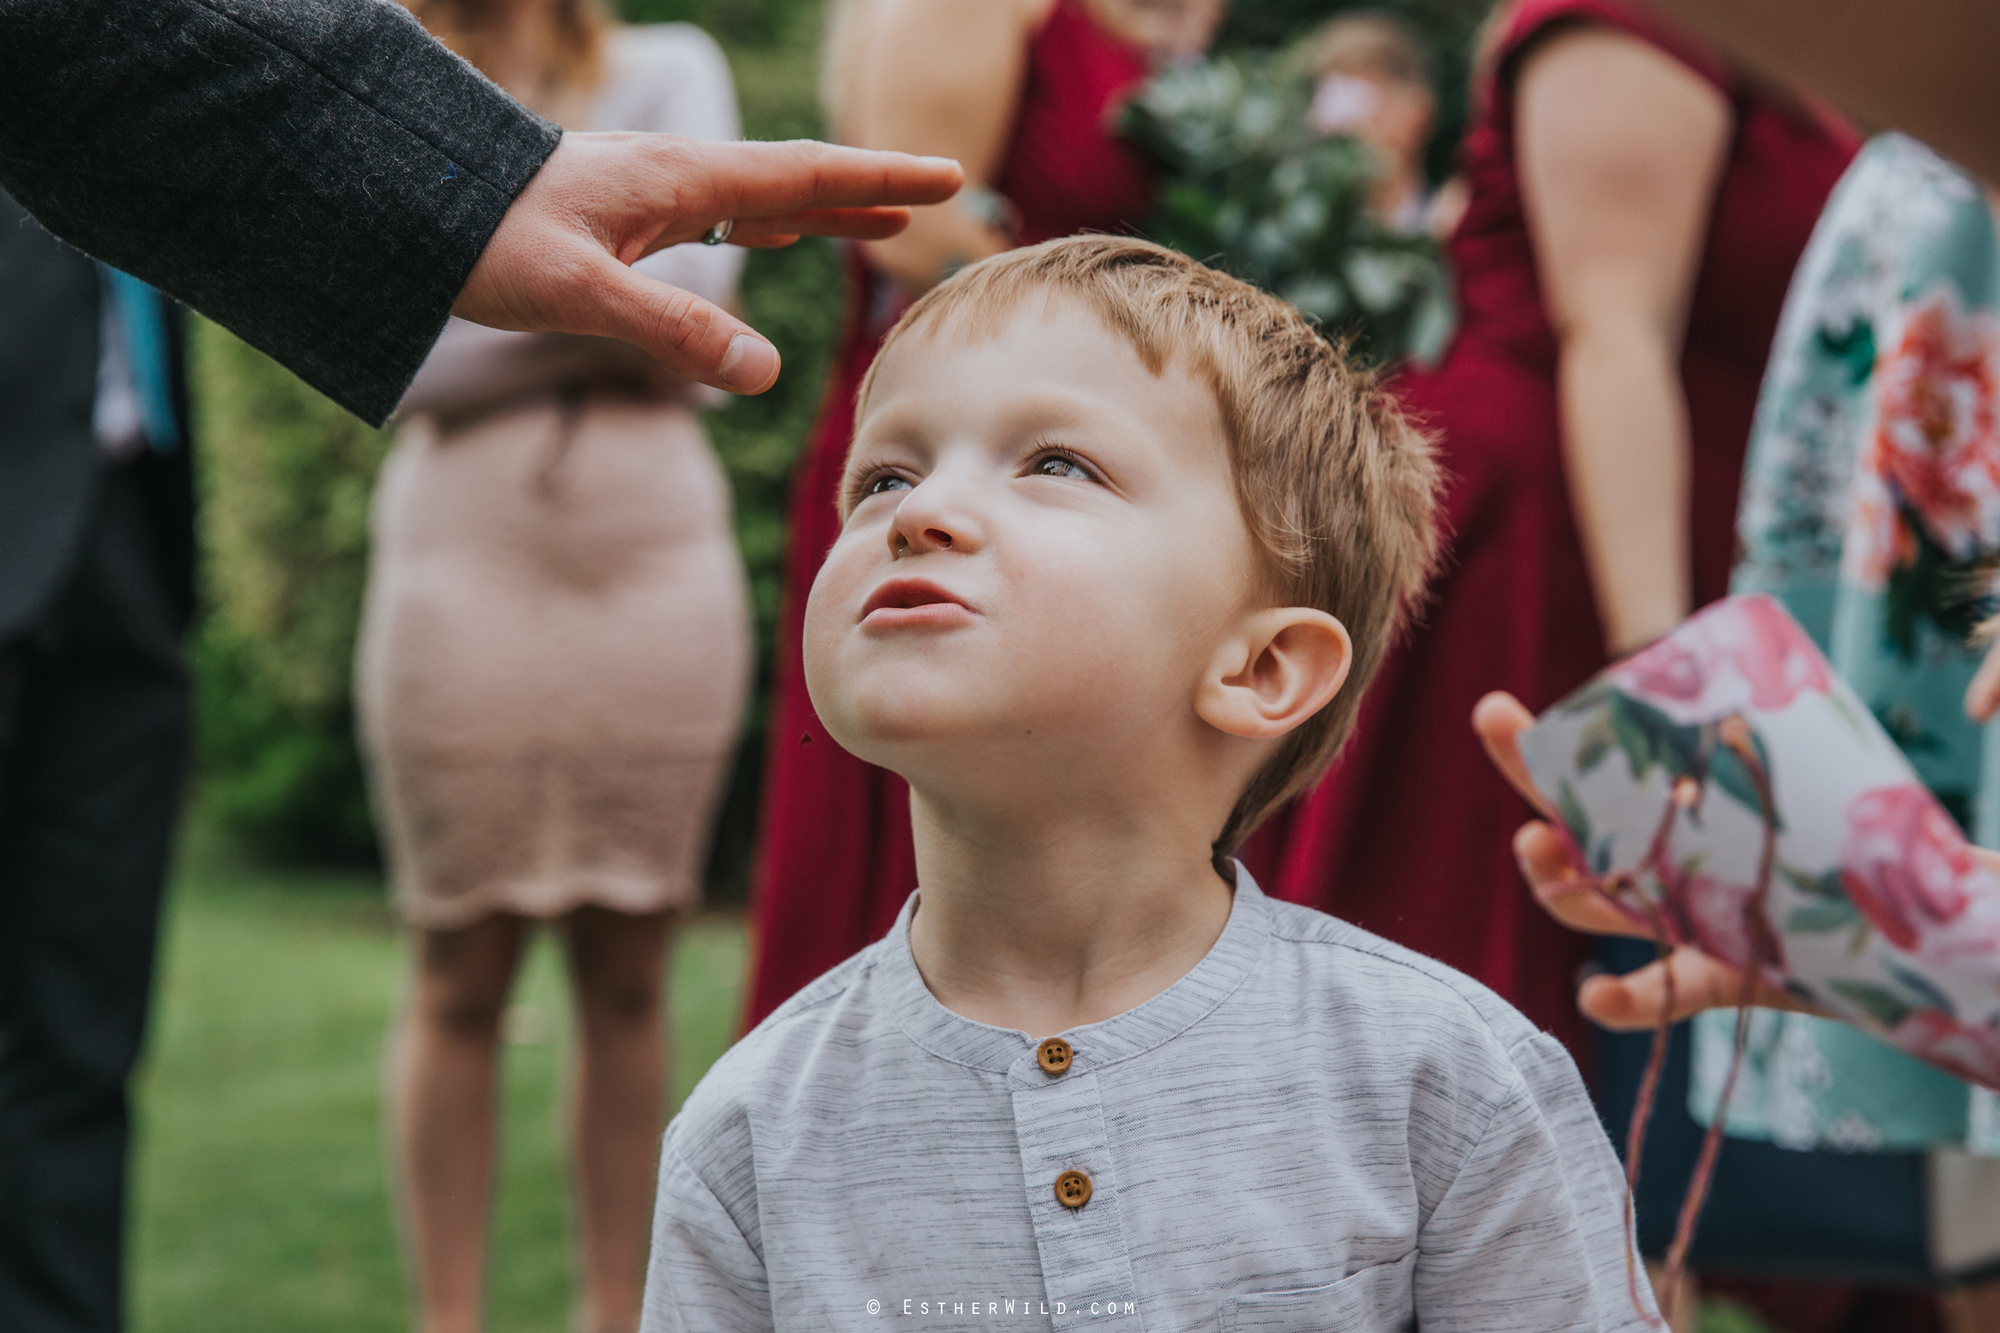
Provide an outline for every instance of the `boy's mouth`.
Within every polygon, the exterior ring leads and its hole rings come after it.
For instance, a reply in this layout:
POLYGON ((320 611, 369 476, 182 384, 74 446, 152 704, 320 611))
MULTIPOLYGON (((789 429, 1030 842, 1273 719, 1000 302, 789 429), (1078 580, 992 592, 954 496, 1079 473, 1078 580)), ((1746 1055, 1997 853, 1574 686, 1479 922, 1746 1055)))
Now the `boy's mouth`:
POLYGON ((977 612, 961 598, 926 579, 896 578, 879 585, 864 602, 861 613, 861 622, 866 625, 883 627, 931 624, 940 625, 962 623, 977 612))

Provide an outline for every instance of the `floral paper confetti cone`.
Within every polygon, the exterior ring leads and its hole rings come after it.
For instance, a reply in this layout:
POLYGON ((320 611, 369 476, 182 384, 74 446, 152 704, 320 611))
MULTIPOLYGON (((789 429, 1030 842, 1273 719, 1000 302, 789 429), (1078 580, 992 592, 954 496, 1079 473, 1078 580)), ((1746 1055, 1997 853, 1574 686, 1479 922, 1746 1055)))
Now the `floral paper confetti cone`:
POLYGON ((1640 924, 1738 965, 1757 966, 1769 981, 1958 1076, 2000 1087, 2000 876, 1987 868, 1875 719, 1833 672, 1803 629, 1770 597, 1753 594, 1716 602, 1650 647, 1611 668, 1542 716, 1520 742, 1531 773, 1559 815, 1587 872, 1640 924))

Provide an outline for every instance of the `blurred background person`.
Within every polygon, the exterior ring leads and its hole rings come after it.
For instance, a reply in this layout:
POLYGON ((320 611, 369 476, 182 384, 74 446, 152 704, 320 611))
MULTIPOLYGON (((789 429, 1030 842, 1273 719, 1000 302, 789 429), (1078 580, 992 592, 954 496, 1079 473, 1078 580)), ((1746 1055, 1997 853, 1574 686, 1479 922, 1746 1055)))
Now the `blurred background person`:
MULTIPOLYGON (((1990 847, 2000 841, 2000 746, 1983 716, 1967 717, 1968 693, 1984 653, 1975 638, 2000 532, 1986 530, 1974 498, 2000 471, 2000 253, 1988 200, 1977 183, 1912 140, 1893 133, 1873 140, 1840 183, 1793 280, 1764 386, 1748 459, 1732 592, 1771 592, 1793 613, 1900 746, 1917 773, 1969 836, 1990 847)), ((2000 1164, 1981 1159, 2000 1157, 2000 1099, 1842 1024, 1802 1014, 1758 1014, 1726 1121, 1730 1137, 1789 1149, 1903 1157, 1901 1200, 1885 1191, 1877 1213, 1921 1222, 1883 1236, 1906 1260, 1912 1280, 1947 1279, 2000 1261, 2000 1164)), ((1735 1014, 1716 1012, 1693 1023, 1686 1100, 1704 1125, 1713 1119, 1735 1046, 1735 1014)), ((2000 1285, 1962 1289, 1944 1307, 1954 1333, 2000 1326, 2000 1285)), ((1644 946, 1630 947, 1626 969, 1652 960, 1644 946)))
POLYGON ((1618 5, 1590 0, 1523 0, 1497 13, 1479 71, 1479 112, 1462 148, 1470 205, 1451 242, 1460 324, 1441 364, 1399 376, 1402 399, 1430 419, 1446 463, 1452 551, 1422 628, 1392 658, 1339 767, 1252 846, 1278 890, 1428 952, 1492 985, 1591 1066, 1590 1041, 1569 994, 1590 944, 1548 925, 1519 888, 1507 842, 1523 815, 1462 723, 1499 677, 1521 681, 1520 697, 1551 703, 1618 652, 1648 641, 1726 588, 1740 470, 1760 377, 1788 277, 1825 198, 1857 144, 1802 104, 1745 83, 1708 53, 1618 5), (1453 811, 1451 833, 1385 826, 1371 798, 1407 786, 1412 810, 1453 811))
MULTIPOLYGON (((1792 281, 1762 391, 1746 467, 1733 592, 1771 594, 1788 608, 1899 744, 1921 779, 1970 834, 1991 846, 2000 825, 2000 754, 1989 725, 2000 650, 1983 654, 1972 632, 1989 601, 1991 553, 2000 543, 1971 496, 1999 469, 2000 250, 1989 202, 1977 183, 1914 141, 1892 133, 1872 140, 1836 188, 1792 281)), ((2000 1327, 2000 1284, 1963 1282, 1991 1269, 2000 1250, 2000 1104, 1991 1090, 1973 1087, 1839 1021, 1762 1008, 1753 1015, 1716 1178, 1720 1215, 1705 1222, 1697 1240, 1734 1253, 1741 1267, 1856 1269, 1946 1286, 1942 1326, 1957 1333, 2000 1327), (1756 1217, 1737 1195, 1746 1174, 1769 1188, 1776 1168, 1787 1175, 1756 1217), (1820 1220, 1808 1246, 1784 1219, 1804 1215, 1820 1220), (1826 1225, 1866 1207, 1866 1227, 1826 1225)), ((1671 1192, 1686 1178, 1735 1052, 1735 1013, 1706 1012, 1671 1047, 1645 1166, 1671 1192)), ((1651 1027, 1664 995, 1622 1012, 1601 1007, 1658 981, 1654 946, 1631 940, 1605 950, 1614 974, 1585 987, 1594 1014, 1651 1027)), ((1796 1310, 1786 1328, 1907 1328, 1850 1291, 1772 1292, 1796 1310)), ((1676 987, 1683 1014, 1702 1004, 1734 1005, 1742 974, 1692 956, 1676 958, 1685 981, 1698 965, 1731 973, 1719 999, 1702 983, 1676 987)), ((1528 717, 1512 699, 1481 702, 1481 732, 1508 742, 1528 717)), ((1625 1039, 1628 1060, 1641 1061, 1650 1036, 1625 1039)), ((1930 979, 1949 989, 1948 962, 1930 979)))
POLYGON ((1406 234, 1430 229, 1433 194, 1423 161, 1436 125, 1437 105, 1432 57, 1427 45, 1411 25, 1390 13, 1366 10, 1340 14, 1327 21, 1310 39, 1313 75, 1317 79, 1311 113, 1314 128, 1322 135, 1349 134, 1367 144, 1375 155, 1380 175, 1368 204, 1382 224, 1406 234))
POLYGON ((1608 0, 1518 0, 1495 13, 1476 74, 1475 117, 1460 153, 1469 201, 1450 243, 1460 326, 1438 367, 1405 369, 1397 383, 1405 405, 1432 423, 1447 475, 1448 560, 1421 627, 1387 662, 1339 766, 1251 843, 1248 864, 1277 895, 1331 912, 1475 975, 1563 1040, 1587 1074, 1596 1067, 1594 1043, 1572 1000, 1574 977, 1596 946, 1550 922, 1521 889, 1508 842, 1527 811, 1489 766, 1464 721, 1486 690, 1505 687, 1537 708, 1556 701, 1615 655, 1649 641, 1727 588, 1741 466, 1764 365, 1788 279, 1828 193, 1858 145, 1853 135, 1800 101, 1746 78, 1678 33, 1608 0))
POLYGON ((130 1076, 145 1031, 162 891, 181 800, 190 725, 190 689, 180 643, 193 611, 193 502, 180 309, 151 288, 60 243, 0 193, 0 1328, 21 1333, 109 1333, 121 1327, 130 1076))
POLYGON ((907 788, 898 777, 858 761, 833 744, 813 712, 800 667, 800 631, 808 590, 839 529, 835 505, 851 432, 855 392, 881 338, 910 300, 957 267, 1007 248, 1082 231, 1128 231, 1143 223, 1152 205, 1152 180, 1138 153, 1114 136, 1110 115, 1157 63, 1203 52, 1221 15, 1222 0, 840 0, 828 22, 823 90, 830 131, 842 143, 956 157, 965 167, 968 185, 951 203, 919 209, 903 235, 849 250, 849 309, 819 418, 794 473, 758 867, 753 888, 754 949, 746 1018, 753 1025, 801 986, 884 933, 916 884, 907 788))
MULTIPOLYGON (((538 921, 554 923, 569 961, 579 1028, 570 1086, 581 1330, 609 1333, 637 1327, 665 1085, 662 992, 665 951, 676 915, 698 905, 708 833, 739 727, 751 653, 746 583, 734 541, 727 484, 694 411, 702 396, 632 347, 609 340, 499 332, 452 320, 401 403, 403 426, 376 488, 370 579, 357 654, 357 703, 399 911, 415 935, 415 972, 391 1058, 392 1119, 420 1329, 434 1333, 479 1329, 495 1139, 497 1054, 503 1015, 525 944, 538 921)), ((526 104, 574 129, 663 131, 716 141, 736 138, 739 124, 727 62, 708 36, 687 24, 617 29, 592 0, 411 0, 424 24, 526 104)), ((742 251, 684 244, 640 262, 641 271, 717 302, 730 300, 742 251)))

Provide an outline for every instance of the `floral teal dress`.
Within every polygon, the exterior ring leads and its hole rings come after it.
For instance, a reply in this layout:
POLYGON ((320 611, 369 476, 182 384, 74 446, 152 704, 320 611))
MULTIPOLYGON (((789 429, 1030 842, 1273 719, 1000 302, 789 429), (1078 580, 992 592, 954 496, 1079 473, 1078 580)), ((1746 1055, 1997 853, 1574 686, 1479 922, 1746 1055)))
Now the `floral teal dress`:
MULTIPOLYGON (((1774 345, 1749 448, 1739 528, 1743 550, 1731 591, 1770 593, 1785 603, 1902 748, 1926 783, 1979 844, 2000 847, 2000 731, 1965 718, 1962 696, 1985 651, 1968 634, 1989 613, 2000 544, 2000 264, 1992 213, 1977 184, 1912 140, 1887 134, 1869 143, 1836 188, 1795 273, 1774 345)), ((1727 1123, 1729 1133, 1796 1149, 1907 1151, 1954 1145, 2000 1157, 2000 1100, 1837 1022, 1759 1009, 1727 1123)), ((1711 1121, 1734 1046, 1734 1013, 1720 1010, 1696 1019, 1690 1105, 1697 1120, 1711 1121)))

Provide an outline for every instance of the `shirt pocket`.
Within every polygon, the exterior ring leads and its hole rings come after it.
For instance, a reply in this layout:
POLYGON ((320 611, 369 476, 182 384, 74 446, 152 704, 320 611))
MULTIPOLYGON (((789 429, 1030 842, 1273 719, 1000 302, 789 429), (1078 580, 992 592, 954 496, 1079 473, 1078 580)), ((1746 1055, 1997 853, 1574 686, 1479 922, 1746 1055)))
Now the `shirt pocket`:
POLYGON ((1416 1254, 1414 1250, 1399 1260, 1366 1268, 1335 1283, 1309 1288, 1246 1294, 1224 1298, 1220 1304, 1221 1333, 1392 1333, 1414 1327, 1412 1277, 1416 1254))

